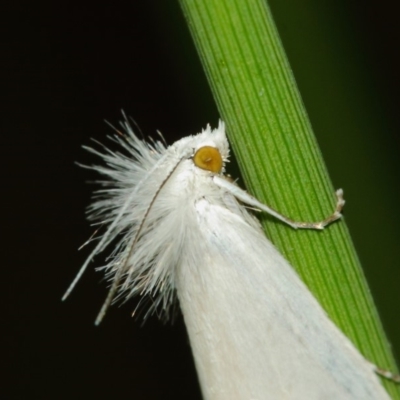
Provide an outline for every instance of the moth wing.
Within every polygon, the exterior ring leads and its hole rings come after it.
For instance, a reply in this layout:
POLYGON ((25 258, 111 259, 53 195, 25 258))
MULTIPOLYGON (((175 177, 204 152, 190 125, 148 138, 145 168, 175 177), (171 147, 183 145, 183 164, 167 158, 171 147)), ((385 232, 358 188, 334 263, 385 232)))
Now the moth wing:
POLYGON ((334 325, 290 265, 254 224, 249 224, 243 216, 244 208, 238 214, 223 206, 210 204, 205 198, 196 203, 198 225, 187 238, 190 249, 185 251, 177 271, 177 292, 190 338, 196 336, 192 344, 196 364, 206 399, 364 399, 390 399, 374 371, 374 366, 363 357, 344 334, 334 325))

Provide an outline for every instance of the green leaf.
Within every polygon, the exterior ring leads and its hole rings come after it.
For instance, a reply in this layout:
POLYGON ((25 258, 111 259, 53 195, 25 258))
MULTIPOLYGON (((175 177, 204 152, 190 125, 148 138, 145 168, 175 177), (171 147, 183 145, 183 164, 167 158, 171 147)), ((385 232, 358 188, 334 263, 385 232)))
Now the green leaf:
MULTIPOLYGON (((218 107, 222 119, 226 122, 229 138, 247 188, 256 197, 285 215, 297 221, 318 221, 331 213, 335 206, 334 188, 331 183, 311 126, 269 9, 265 0, 180 0, 181 5, 218 107)), ((268 236, 296 269, 332 319, 356 345, 364 356, 381 368, 396 371, 396 366, 344 220, 335 223, 323 231, 296 231, 269 217, 263 215, 262 221, 268 236)), ((392 397, 400 400, 400 389, 393 383, 383 379, 384 385, 392 397)))

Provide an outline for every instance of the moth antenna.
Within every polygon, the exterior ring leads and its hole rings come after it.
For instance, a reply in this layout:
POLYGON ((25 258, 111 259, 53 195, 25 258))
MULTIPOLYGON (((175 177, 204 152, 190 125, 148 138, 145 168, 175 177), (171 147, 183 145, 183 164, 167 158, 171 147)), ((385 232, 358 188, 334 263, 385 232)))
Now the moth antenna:
POLYGON ((129 252, 122 266, 118 268, 118 269, 114 277, 112 285, 102 306, 99 313, 96 318, 95 323, 96 327, 100 324, 112 302, 116 293, 123 274, 130 259, 133 253, 134 248, 138 241, 146 219, 154 203, 160 192, 164 186, 176 169, 184 157, 180 157, 175 164, 159 187, 154 194, 144 214, 137 231, 131 244, 129 252))

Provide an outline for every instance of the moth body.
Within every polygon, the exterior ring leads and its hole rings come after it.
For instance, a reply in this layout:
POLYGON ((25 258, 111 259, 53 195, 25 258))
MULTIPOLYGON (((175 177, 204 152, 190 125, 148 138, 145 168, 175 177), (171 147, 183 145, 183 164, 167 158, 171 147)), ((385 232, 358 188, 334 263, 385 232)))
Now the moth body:
POLYGON ((127 299, 136 296, 151 298, 148 314, 156 311, 169 319, 171 306, 178 297, 187 328, 204 398, 210 400, 289 399, 376 400, 390 399, 375 373, 375 366, 366 360, 330 319, 291 266, 265 236, 256 218, 246 209, 245 205, 262 209, 297 228, 311 227, 320 229, 340 216, 341 191, 336 212, 321 224, 311 225, 291 222, 258 201, 224 177, 224 165, 228 161, 229 151, 223 122, 214 131, 208 126, 202 133, 184 138, 167 148, 160 142, 146 143, 137 138, 128 123, 124 124, 126 137, 117 136, 115 140, 128 152, 128 156, 107 150, 103 153, 88 149, 103 157, 105 165, 91 167, 104 176, 103 188, 90 208, 91 220, 107 228, 68 291, 68 295, 90 261, 117 238, 117 244, 103 269, 111 282, 110 294, 96 322, 101 320, 113 297, 127 299))

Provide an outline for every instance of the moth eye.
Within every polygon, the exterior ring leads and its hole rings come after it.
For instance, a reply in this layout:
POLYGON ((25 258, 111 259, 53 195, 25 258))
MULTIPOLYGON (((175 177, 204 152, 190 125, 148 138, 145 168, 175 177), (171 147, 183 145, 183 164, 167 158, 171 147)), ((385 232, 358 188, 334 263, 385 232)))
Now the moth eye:
POLYGON ((198 167, 205 170, 217 173, 221 172, 223 164, 222 157, 218 149, 210 146, 204 146, 197 150, 193 158, 194 164, 198 167))

